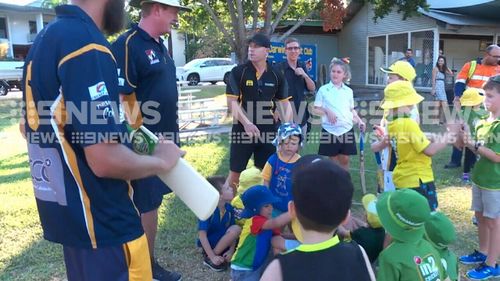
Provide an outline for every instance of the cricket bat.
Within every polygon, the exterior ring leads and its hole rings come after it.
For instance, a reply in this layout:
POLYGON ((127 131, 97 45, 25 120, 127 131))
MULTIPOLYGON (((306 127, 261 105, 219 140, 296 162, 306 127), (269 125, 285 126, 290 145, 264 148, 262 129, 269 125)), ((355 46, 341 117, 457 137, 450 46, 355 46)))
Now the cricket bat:
MULTIPOLYGON (((180 158, 174 167, 166 173, 157 175, 194 214, 201 220, 206 220, 212 215, 216 208, 219 200, 219 192, 184 159, 180 158)), ((131 129, 131 138, 134 151, 140 154, 152 154, 159 138, 146 128, 141 126, 136 130, 131 129)))
POLYGON ((364 153, 364 132, 360 132, 360 145, 359 143, 360 149, 360 178, 362 190, 363 194, 366 194, 366 190, 365 173, 364 153))

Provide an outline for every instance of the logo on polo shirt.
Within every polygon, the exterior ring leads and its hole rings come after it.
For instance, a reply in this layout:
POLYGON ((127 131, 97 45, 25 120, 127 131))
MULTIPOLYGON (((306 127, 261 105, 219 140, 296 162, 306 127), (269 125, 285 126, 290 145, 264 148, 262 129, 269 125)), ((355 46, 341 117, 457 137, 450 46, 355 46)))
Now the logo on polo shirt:
POLYGON ((159 61, 158 57, 154 51, 155 50, 150 49, 148 50, 145 51, 145 52, 149 60, 151 65, 154 64, 159 63, 159 61))
POLYGON ((104 96, 108 96, 108 92, 104 81, 102 81, 88 88, 91 100, 96 100, 104 96))
POLYGON ((246 80, 246 86, 253 86, 253 80, 246 80))
POLYGON ((415 265, 416 265, 421 277, 423 277, 419 280, 430 281, 440 281, 439 270, 439 268, 437 262, 441 262, 440 261, 436 261, 433 256, 429 256, 422 258, 418 256, 415 256, 414 259, 415 265))

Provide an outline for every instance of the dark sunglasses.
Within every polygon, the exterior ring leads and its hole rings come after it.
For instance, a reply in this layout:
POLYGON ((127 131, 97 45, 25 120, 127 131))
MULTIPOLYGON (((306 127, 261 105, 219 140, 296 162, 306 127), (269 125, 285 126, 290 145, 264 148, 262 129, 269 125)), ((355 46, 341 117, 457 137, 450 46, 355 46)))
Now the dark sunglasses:
POLYGON ((500 75, 497 75, 492 77, 491 76, 490 81, 492 81, 498 83, 500 83, 500 75))

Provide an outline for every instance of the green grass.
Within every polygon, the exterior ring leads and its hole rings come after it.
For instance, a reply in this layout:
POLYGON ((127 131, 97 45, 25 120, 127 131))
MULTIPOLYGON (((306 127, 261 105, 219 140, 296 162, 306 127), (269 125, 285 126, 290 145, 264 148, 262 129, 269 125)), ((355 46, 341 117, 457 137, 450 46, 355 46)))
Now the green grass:
MULTIPOLYGON (((0 280, 65 280, 64 264, 60 246, 43 240, 30 177, 25 142, 18 133, 17 121, 20 113, 15 111, 11 100, 0 100, 0 139, 2 146, 0 153, 0 280)), ((202 265, 201 256, 195 244, 197 219, 184 205, 181 201, 171 194, 165 197, 160 209, 159 228, 156 246, 156 255, 162 264, 181 272, 186 280, 229 280, 229 273, 214 273, 202 265)), ((472 214, 469 210, 470 204, 470 189, 466 186, 462 186, 458 180, 461 170, 444 170, 443 165, 449 161, 451 147, 433 157, 434 173, 439 191, 440 207, 454 221, 458 234, 458 241, 451 247, 459 254, 465 253, 477 246, 475 229, 470 222, 472 214)), ((227 175, 229 154, 227 136, 222 136, 219 142, 203 138, 185 143, 183 148, 187 151, 186 159, 196 167, 204 176, 215 175, 227 175)), ((367 186, 370 192, 375 192, 375 160, 368 146, 365 153, 367 186)), ((223 86, 203 86, 203 98, 221 95, 225 92, 223 86)), ((351 157, 351 173, 355 186, 359 188, 359 157, 351 157)), ((317 152, 317 145, 308 145, 302 149, 301 155, 317 152)), ((361 191, 356 187, 355 201, 360 201, 361 191)), ((436 131, 436 126, 423 127, 427 131, 436 131)), ((461 267, 462 272, 467 268, 461 267)))

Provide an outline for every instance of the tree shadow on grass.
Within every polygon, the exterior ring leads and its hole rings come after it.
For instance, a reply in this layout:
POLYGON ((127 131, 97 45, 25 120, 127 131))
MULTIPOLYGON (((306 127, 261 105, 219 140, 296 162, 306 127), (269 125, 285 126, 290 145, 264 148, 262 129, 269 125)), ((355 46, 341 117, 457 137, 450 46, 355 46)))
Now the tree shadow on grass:
POLYGON ((58 280, 64 280, 66 277, 63 257, 62 252, 62 247, 58 244, 49 242, 40 238, 32 243, 19 254, 5 261, 5 266, 0 271, 0 281, 11 281, 16 280, 29 281, 33 280, 34 281, 49 280, 53 281, 58 280))

